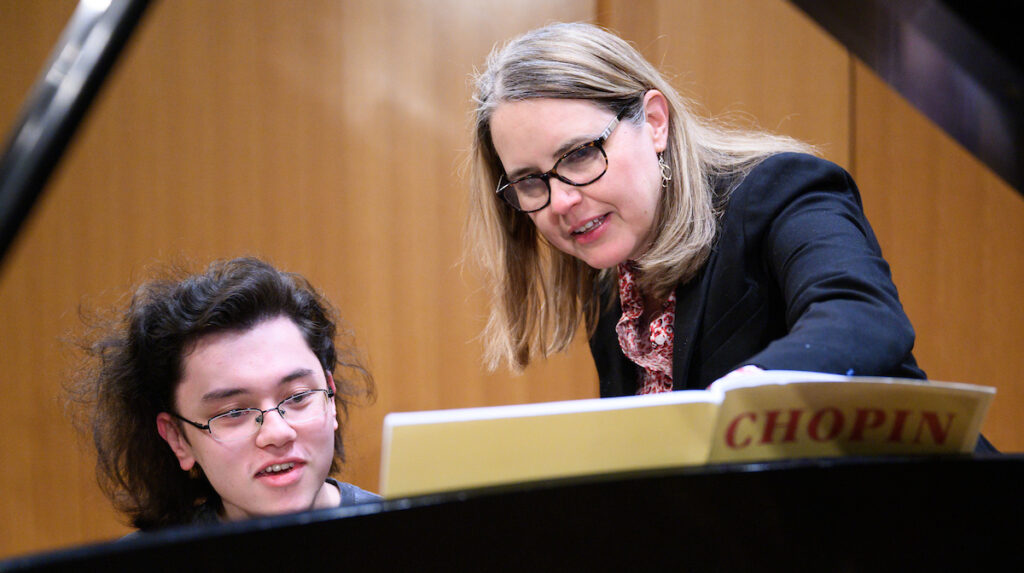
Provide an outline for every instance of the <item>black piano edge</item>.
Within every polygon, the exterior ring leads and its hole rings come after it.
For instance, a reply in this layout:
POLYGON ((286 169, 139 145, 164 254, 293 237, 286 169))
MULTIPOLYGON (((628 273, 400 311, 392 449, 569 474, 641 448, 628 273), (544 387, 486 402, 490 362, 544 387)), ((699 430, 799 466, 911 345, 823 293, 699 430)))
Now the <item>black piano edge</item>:
POLYGON ((296 565, 289 556, 300 542, 325 545, 306 557, 312 563, 390 568, 432 563, 454 567, 475 566, 485 570, 545 569, 554 563, 589 564, 601 571, 628 565, 658 564, 678 548, 687 563, 734 567, 753 564, 811 570, 823 564, 842 564, 845 570, 886 570, 888 565, 995 565, 1018 553, 1016 539, 1003 539, 1004 524, 1020 520, 1024 506, 1018 487, 1024 477, 1024 455, 976 455, 813 459, 681 467, 562 478, 422 495, 360 505, 213 525, 176 527, 115 540, 0 561, 0 571, 68 571, 93 566, 145 566, 150 570, 208 569, 296 565), (667 534, 664 544, 628 538, 631 531, 668 526, 681 531, 667 534), (739 545, 713 541, 731 533, 744 539, 739 545), (524 553, 487 545, 490 541, 526 549, 524 553), (441 549, 455 537, 461 539, 457 549, 441 549), (834 526, 835 537, 818 530, 834 526), (881 556, 899 550, 894 561, 881 556))

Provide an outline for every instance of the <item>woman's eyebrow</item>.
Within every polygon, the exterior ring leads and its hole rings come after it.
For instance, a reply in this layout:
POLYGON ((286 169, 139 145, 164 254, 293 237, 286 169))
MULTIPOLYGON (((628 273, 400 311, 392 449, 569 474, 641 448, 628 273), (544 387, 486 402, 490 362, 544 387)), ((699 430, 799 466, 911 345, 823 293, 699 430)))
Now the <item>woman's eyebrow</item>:
POLYGON ((598 137, 594 136, 595 137, 577 137, 569 140, 553 152, 552 156, 556 161, 562 157, 565 154, 577 147, 594 141, 598 137))
MULTIPOLYGON (((564 155, 575 148, 595 140, 597 137, 576 137, 568 140, 552 152, 551 156, 553 163, 558 160, 564 155)), ((534 172, 539 173, 543 171, 536 167, 524 167, 505 174, 509 182, 518 179, 534 172)))

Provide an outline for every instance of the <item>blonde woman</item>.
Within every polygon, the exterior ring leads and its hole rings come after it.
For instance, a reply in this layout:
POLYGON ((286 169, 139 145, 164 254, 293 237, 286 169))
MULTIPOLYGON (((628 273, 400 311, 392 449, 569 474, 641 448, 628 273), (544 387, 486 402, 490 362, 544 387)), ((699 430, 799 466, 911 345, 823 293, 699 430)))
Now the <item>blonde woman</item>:
POLYGON ((604 397, 704 387, 740 367, 924 378, 912 354, 914 335, 851 177, 840 167, 811 155, 809 146, 790 138, 727 128, 696 116, 658 71, 624 40, 593 25, 555 24, 529 32, 492 53, 476 82, 469 246, 488 278, 493 303, 485 335, 489 366, 505 363, 518 370, 534 359, 564 349, 585 325, 604 397))

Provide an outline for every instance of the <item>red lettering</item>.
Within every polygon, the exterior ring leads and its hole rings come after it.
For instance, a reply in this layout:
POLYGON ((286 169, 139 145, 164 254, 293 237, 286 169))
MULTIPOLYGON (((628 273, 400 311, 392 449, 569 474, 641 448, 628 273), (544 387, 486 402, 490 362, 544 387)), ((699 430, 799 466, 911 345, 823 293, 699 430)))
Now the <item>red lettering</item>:
POLYGON ((941 426, 938 413, 935 412, 923 411, 921 423, 919 423, 915 436, 914 443, 920 443, 921 434, 924 426, 927 425, 936 444, 943 444, 948 437, 949 433, 955 415, 952 411, 947 413, 947 419, 945 427, 941 426))
MULTIPOLYGON (((766 418, 764 430, 761 441, 762 445, 773 442, 773 435, 779 424, 778 419, 781 411, 776 410, 766 411, 766 418)), ((785 433, 782 442, 791 442, 795 441, 798 428, 798 423, 802 413, 802 409, 791 409, 789 412, 789 420, 785 424, 785 433)))
POLYGON ((862 441, 864 436, 865 429, 874 429, 879 427, 884 423, 886 416, 884 411, 879 409, 871 409, 857 408, 849 441, 862 441))
POLYGON ((836 408, 825 408, 815 413, 810 422, 808 432, 811 438, 817 441, 824 441, 834 439, 842 429, 844 422, 844 418, 841 412, 836 408), (829 432, 823 436, 821 436, 818 429, 821 423, 823 418, 829 413, 833 414, 832 426, 829 432))
POLYGON ((893 425, 893 427, 888 439, 889 442, 902 442, 902 435, 906 420, 910 413, 908 410, 898 410, 895 412, 896 416, 893 425))
POLYGON ((747 436, 745 440, 741 443, 737 444, 736 439, 736 431, 739 424, 743 419, 748 418, 753 422, 756 422, 756 415, 750 411, 739 415, 731 421, 727 428, 725 437, 727 445, 731 448, 740 448, 745 447, 751 443, 751 436, 747 436))

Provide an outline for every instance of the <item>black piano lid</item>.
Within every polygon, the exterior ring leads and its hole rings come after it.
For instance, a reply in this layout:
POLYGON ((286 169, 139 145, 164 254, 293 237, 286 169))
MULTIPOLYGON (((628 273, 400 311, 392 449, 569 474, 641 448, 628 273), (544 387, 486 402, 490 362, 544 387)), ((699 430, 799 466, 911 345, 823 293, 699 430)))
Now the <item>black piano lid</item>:
POLYGON ((68 144, 149 3, 149 0, 81 0, 51 53, 48 61, 32 88, 9 135, 0 160, 0 263, 45 186, 68 144))

